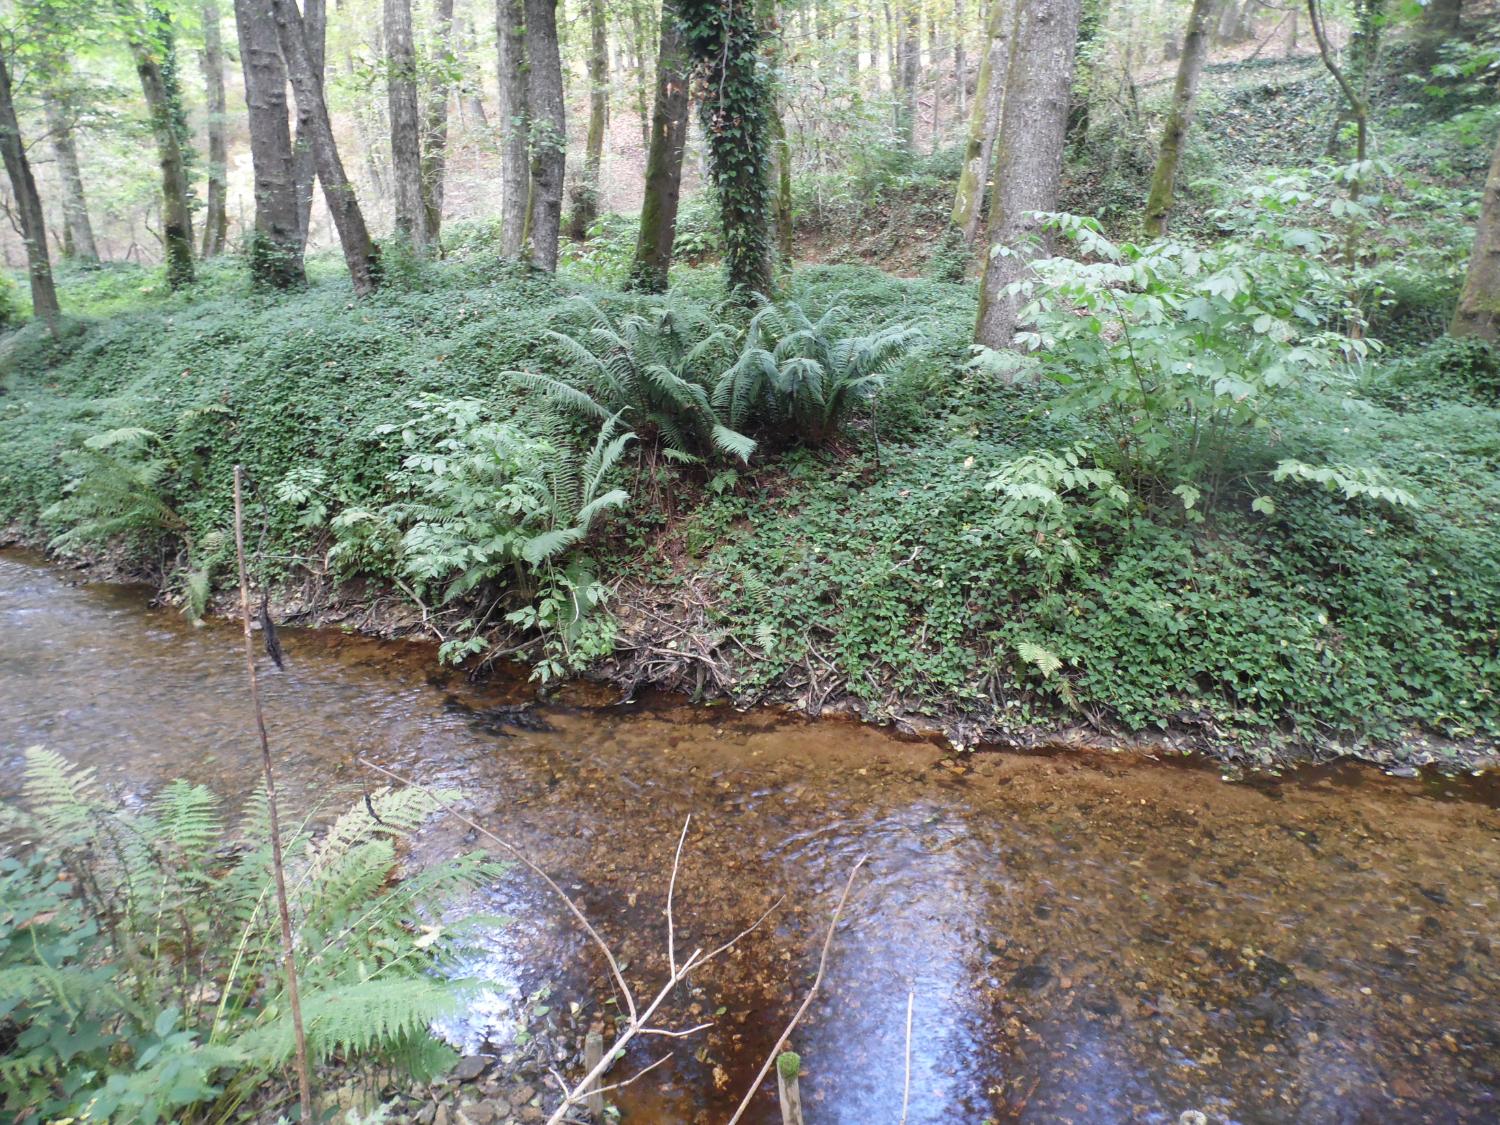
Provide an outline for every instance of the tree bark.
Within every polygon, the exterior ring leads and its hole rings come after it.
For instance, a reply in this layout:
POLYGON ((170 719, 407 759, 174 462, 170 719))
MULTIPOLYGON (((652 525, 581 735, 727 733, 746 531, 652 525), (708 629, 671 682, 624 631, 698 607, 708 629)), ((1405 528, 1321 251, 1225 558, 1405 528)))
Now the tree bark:
POLYGON ((790 144, 780 109, 774 102, 770 105, 771 171, 774 181, 772 216, 777 250, 784 268, 791 268, 794 251, 794 231, 792 209, 790 144))
POLYGON ((288 116, 287 77, 268 0, 234 0, 235 17, 248 112, 255 201, 255 224, 249 254, 252 277, 257 284, 282 289, 305 285, 304 242, 292 139, 288 116))
POLYGON ((897 56, 899 92, 897 130, 899 143, 903 151, 909 154, 915 154, 917 99, 920 71, 919 9, 915 0, 902 0, 900 35, 897 46, 897 56))
POLYGON ((524 0, 496 0, 497 41, 499 60, 499 105, 502 165, 501 174, 501 255, 506 258, 519 259, 524 245, 529 183, 528 148, 529 121, 524 0))
POLYGON ((314 67, 302 17, 294 0, 269 0, 277 28, 278 38, 301 118, 304 114, 318 178, 322 185, 325 199, 339 237, 356 296, 364 296, 373 292, 379 285, 378 252, 370 237, 364 217, 338 154, 319 72, 314 67))
POLYGON ((599 184, 607 116, 608 74, 608 52, 607 29, 603 0, 588 0, 591 35, 590 53, 587 62, 590 110, 583 170, 573 188, 570 217, 570 237, 579 242, 585 238, 598 213, 599 184))
POLYGON ((647 292, 662 292, 667 288, 680 194, 683 158, 689 118, 688 60, 679 22, 676 0, 663 0, 657 68, 657 80, 645 177, 645 189, 637 247, 630 275, 630 287, 647 292))
POLYGON ((1008 347, 1014 334, 1021 301, 1003 290, 1026 275, 1036 254, 1040 228, 1034 212, 1056 210, 1080 15, 1080 0, 1032 0, 1017 4, 1007 72, 1007 85, 990 218, 990 253, 987 260, 976 326, 976 343, 992 348, 1008 347))
POLYGON ((1159 238, 1165 234, 1174 200, 1175 181, 1183 146, 1191 121, 1198 86, 1207 52, 1209 31, 1215 0, 1193 0, 1175 82, 1172 100, 1146 206, 1144 225, 1148 237, 1159 238))
POLYGON ((961 119, 967 112, 967 62, 965 41, 966 21, 965 7, 963 0, 954 0, 954 34, 952 51, 953 67, 953 79, 955 91, 955 115, 961 119))
POLYGON ((187 172, 183 141, 185 132, 180 97, 175 81, 175 49, 170 22, 166 14, 153 7, 146 12, 146 25, 133 28, 129 45, 147 108, 161 172, 163 212, 163 239, 169 288, 178 289, 194 281, 194 253, 191 211, 191 187, 187 172))
POLYGON ((644 145, 648 150, 651 144, 650 121, 647 114, 648 98, 648 81, 646 61, 648 39, 645 25, 647 13, 643 11, 644 0, 631 0, 630 13, 632 31, 635 79, 635 97, 637 110, 640 117, 644 145))
POLYGON ((965 156, 951 216, 952 226, 961 231, 965 245, 973 247, 981 220, 982 202, 992 169, 994 148, 999 135, 1005 96, 1012 19, 1011 0, 992 0, 987 25, 987 47, 980 64, 973 104, 971 108, 965 156))
POLYGON ((42 204, 27 157, 13 100, 8 60, 0 51, 0 150, 15 200, 22 237, 26 247, 33 314, 43 320, 54 339, 59 335, 60 310, 52 274, 42 204))
POLYGON ((560 229, 566 154, 566 128, 563 81, 556 17, 557 0, 525 0, 528 102, 530 106, 530 138, 531 172, 526 214, 526 239, 531 246, 530 261, 533 266, 549 273, 556 271, 560 245, 560 229))
POLYGON ((1500 345, 1500 137, 1498 139, 1487 177, 1465 282, 1450 329, 1453 336, 1474 336, 1500 345))
POLYGON ((385 31, 386 69, 396 233, 408 240, 414 252, 420 256, 427 255, 431 241, 423 195, 421 137, 416 75, 416 62, 411 19, 410 0, 383 0, 383 26, 385 31))
POLYGON ((445 186, 449 102, 453 84, 449 76, 458 59, 453 0, 436 0, 434 12, 437 26, 436 74, 427 85, 427 102, 421 146, 422 150, 421 167, 422 197, 428 233, 433 244, 440 242, 445 186))
POLYGON ((99 255, 89 215, 79 160, 73 135, 73 125, 66 107, 54 92, 44 89, 41 94, 46 125, 50 136, 52 149, 59 168, 63 197, 64 231, 64 256, 83 263, 98 263, 99 255))
MULTIPOLYGON (((301 252, 305 252, 310 233, 311 213, 316 185, 317 164, 312 141, 311 109, 304 112, 299 104, 297 108, 297 126, 293 151, 295 184, 301 252)), ((326 0, 302 0, 302 23, 310 67, 320 90, 325 82, 326 66, 326 0)), ((380 191, 379 175, 376 167, 375 186, 380 191)))
POLYGON ((222 39, 222 16, 218 0, 203 0, 202 13, 204 48, 200 58, 204 81, 208 154, 207 197, 201 253, 203 257, 217 256, 225 250, 228 233, 227 190, 227 138, 226 101, 222 39))
MULTIPOLYGON (((1312 29, 1324 64, 1339 86, 1356 125, 1357 136, 1356 147, 1356 160, 1363 165, 1368 153, 1368 106, 1365 98, 1334 59, 1322 15, 1320 0, 1306 0, 1312 29)), ((1362 186, 1357 175, 1350 183, 1350 197, 1356 199, 1361 195, 1362 186)))

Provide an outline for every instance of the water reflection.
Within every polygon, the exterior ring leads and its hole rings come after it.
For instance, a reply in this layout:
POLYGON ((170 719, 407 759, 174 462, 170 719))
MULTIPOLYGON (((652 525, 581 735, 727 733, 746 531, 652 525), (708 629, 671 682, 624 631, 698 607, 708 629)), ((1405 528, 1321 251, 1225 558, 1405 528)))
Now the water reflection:
MULTIPOLYGON (((1489 794, 1457 783, 1314 774, 1270 787, 1224 784, 1210 771, 1142 767, 1112 759, 979 756, 964 773, 944 766, 935 750, 845 723, 814 724, 657 702, 629 711, 579 691, 539 713, 548 730, 506 709, 531 698, 523 683, 475 687, 435 672, 429 647, 287 630, 288 672, 266 677, 266 703, 289 802, 301 810, 359 792, 356 755, 469 793, 470 812, 518 842, 583 901, 646 992, 665 974, 662 904, 682 817, 693 814, 677 895, 681 948, 724 942, 785 893, 785 905, 675 1003, 683 1019, 716 1018, 715 1028, 620 1098, 634 1121, 722 1121, 812 978, 823 927, 851 864, 869 854, 835 943, 824 994, 797 1036, 810 1121, 851 1123, 896 1120, 904 1078, 907 995, 914 996, 911 1121, 1161 1122, 1194 1108, 1216 1121, 1489 1121, 1500 1118, 1500 991, 1493 954, 1500 932, 1500 817, 1489 794)), ((32 559, 0 554, 0 793, 13 793, 21 749, 38 742, 92 765, 121 790, 139 793, 174 775, 207 782, 231 798, 253 786, 257 753, 240 683, 238 633, 218 625, 195 630, 129 591, 72 587, 32 559)), ((550 983, 552 1009, 590 1019, 609 996, 594 954, 531 879, 513 870, 480 905, 515 917, 482 959, 498 987, 455 1031, 470 1046, 511 1035, 518 998, 550 983)), ((464 846, 463 826, 442 825, 422 836, 411 862, 464 846)), ((772 1098, 753 1120, 776 1120, 772 1098)))

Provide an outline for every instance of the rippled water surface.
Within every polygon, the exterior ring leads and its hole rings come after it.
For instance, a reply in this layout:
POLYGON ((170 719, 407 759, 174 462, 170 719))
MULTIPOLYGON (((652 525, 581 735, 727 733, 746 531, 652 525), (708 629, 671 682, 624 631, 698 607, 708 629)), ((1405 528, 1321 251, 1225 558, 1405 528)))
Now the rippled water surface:
MULTIPOLYGON (((540 710, 551 730, 520 730, 485 712, 531 697, 524 684, 473 686, 436 668, 431 647, 286 629, 287 672, 265 677, 266 706, 286 799, 300 809, 360 791, 359 754, 422 780, 462 786, 473 816, 521 844, 582 901, 648 992, 663 974, 665 885, 684 815, 693 814, 677 891, 680 948, 722 943, 785 894, 769 921, 674 1003, 682 1020, 717 1019, 665 1066, 620 1094, 627 1121, 722 1122, 810 981, 823 928, 851 865, 868 854, 837 936, 824 989, 797 1038, 809 1122, 896 1122, 902 1098, 908 994, 913 995, 911 1122, 1173 1122, 1188 1108, 1221 1122, 1500 1121, 1500 820, 1493 787, 1438 779, 1402 783, 1357 768, 1259 784, 1224 783, 1217 772, 1099 757, 976 756, 959 768, 934 748, 842 722, 813 723, 656 700, 626 708, 583 688, 540 710)), ((206 782, 232 799, 255 784, 257 752, 243 690, 239 632, 221 624, 195 630, 130 590, 71 585, 65 572, 12 552, 0 557, 0 794, 13 797, 22 750, 39 743, 93 766, 120 791, 138 794, 173 776, 206 782)), ((505 1033, 513 993, 552 983, 551 1006, 592 1012, 607 996, 599 964, 533 878, 513 871, 490 902, 518 919, 497 937, 488 972, 509 985, 462 1025, 470 1046, 505 1033)), ((461 846, 462 826, 434 828, 418 843, 417 858, 461 846)), ((773 1096, 748 1120, 776 1121, 773 1096)))

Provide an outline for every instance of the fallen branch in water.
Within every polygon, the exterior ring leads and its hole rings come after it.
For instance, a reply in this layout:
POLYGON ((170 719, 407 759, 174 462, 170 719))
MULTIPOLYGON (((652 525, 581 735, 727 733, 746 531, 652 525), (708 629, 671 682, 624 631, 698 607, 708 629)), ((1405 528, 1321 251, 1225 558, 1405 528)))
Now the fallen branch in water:
POLYGON ((781 1051, 783 1043, 787 1042, 817 993, 824 975, 829 952, 836 928, 842 914, 857 873, 868 859, 868 855, 862 855, 856 862, 850 872, 838 903, 829 923, 822 948, 816 976, 801 1005, 776 1040, 775 1044, 727 1125, 736 1125, 744 1114, 781 1051))

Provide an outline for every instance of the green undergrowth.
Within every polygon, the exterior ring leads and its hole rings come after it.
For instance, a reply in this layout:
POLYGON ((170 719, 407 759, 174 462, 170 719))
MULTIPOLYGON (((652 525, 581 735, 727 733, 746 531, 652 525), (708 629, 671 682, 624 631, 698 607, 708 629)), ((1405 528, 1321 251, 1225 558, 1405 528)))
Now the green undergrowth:
MULTIPOLYGON (((813 315, 836 306, 852 331, 909 324, 923 339, 834 438, 819 446, 769 441, 667 465, 643 439, 596 457, 584 482, 562 481, 548 459, 574 439, 585 453, 596 434, 513 371, 572 371, 549 332, 570 321, 583 294, 622 315, 640 306, 597 285, 584 270, 554 280, 493 265, 478 231, 474 245, 359 304, 326 272, 303 294, 256 296, 232 268, 214 272, 189 297, 165 295, 148 271, 68 278, 62 300, 73 315, 59 344, 31 325, 0 343, 0 520, 73 549, 98 549, 67 539, 82 510, 68 497, 83 460, 131 456, 171 513, 138 510, 114 547, 192 599, 228 579, 232 465, 243 462, 252 483, 248 533, 269 579, 314 573, 410 585, 435 602, 445 573, 472 630, 489 622, 575 632, 584 606, 606 607, 613 578, 634 575, 660 594, 689 579, 712 592, 710 616, 740 695, 793 698, 807 677, 862 702, 869 713, 954 715, 994 732, 1076 721, 1132 730, 1189 729, 1226 753, 1293 741, 1348 747, 1418 732, 1486 744, 1500 737, 1500 550, 1500 408, 1493 351, 1450 342, 1372 363, 1349 392, 1275 423, 1268 449, 1301 467, 1220 497, 1206 519, 1181 487, 1157 494, 1088 450, 1112 439, 1089 414, 1063 409, 1059 392, 1026 380, 1009 388, 966 360, 975 302, 972 286, 893 278, 873 269, 829 266, 798 270, 790 294, 813 315), (504 523, 504 552, 462 562, 464 529, 494 525, 479 467, 503 454, 517 488, 534 488, 563 508, 555 523, 504 523), (488 602, 504 576, 558 548, 576 552, 522 602, 488 602), (413 448, 437 450, 444 417, 466 419, 448 451, 410 460, 413 448), (432 573, 413 577, 416 535, 432 573)), ((608 627, 568 640, 573 663, 548 650, 556 674, 607 652, 614 633, 608 627)), ((676 299, 709 309, 720 295, 714 269, 683 270, 676 299)))

